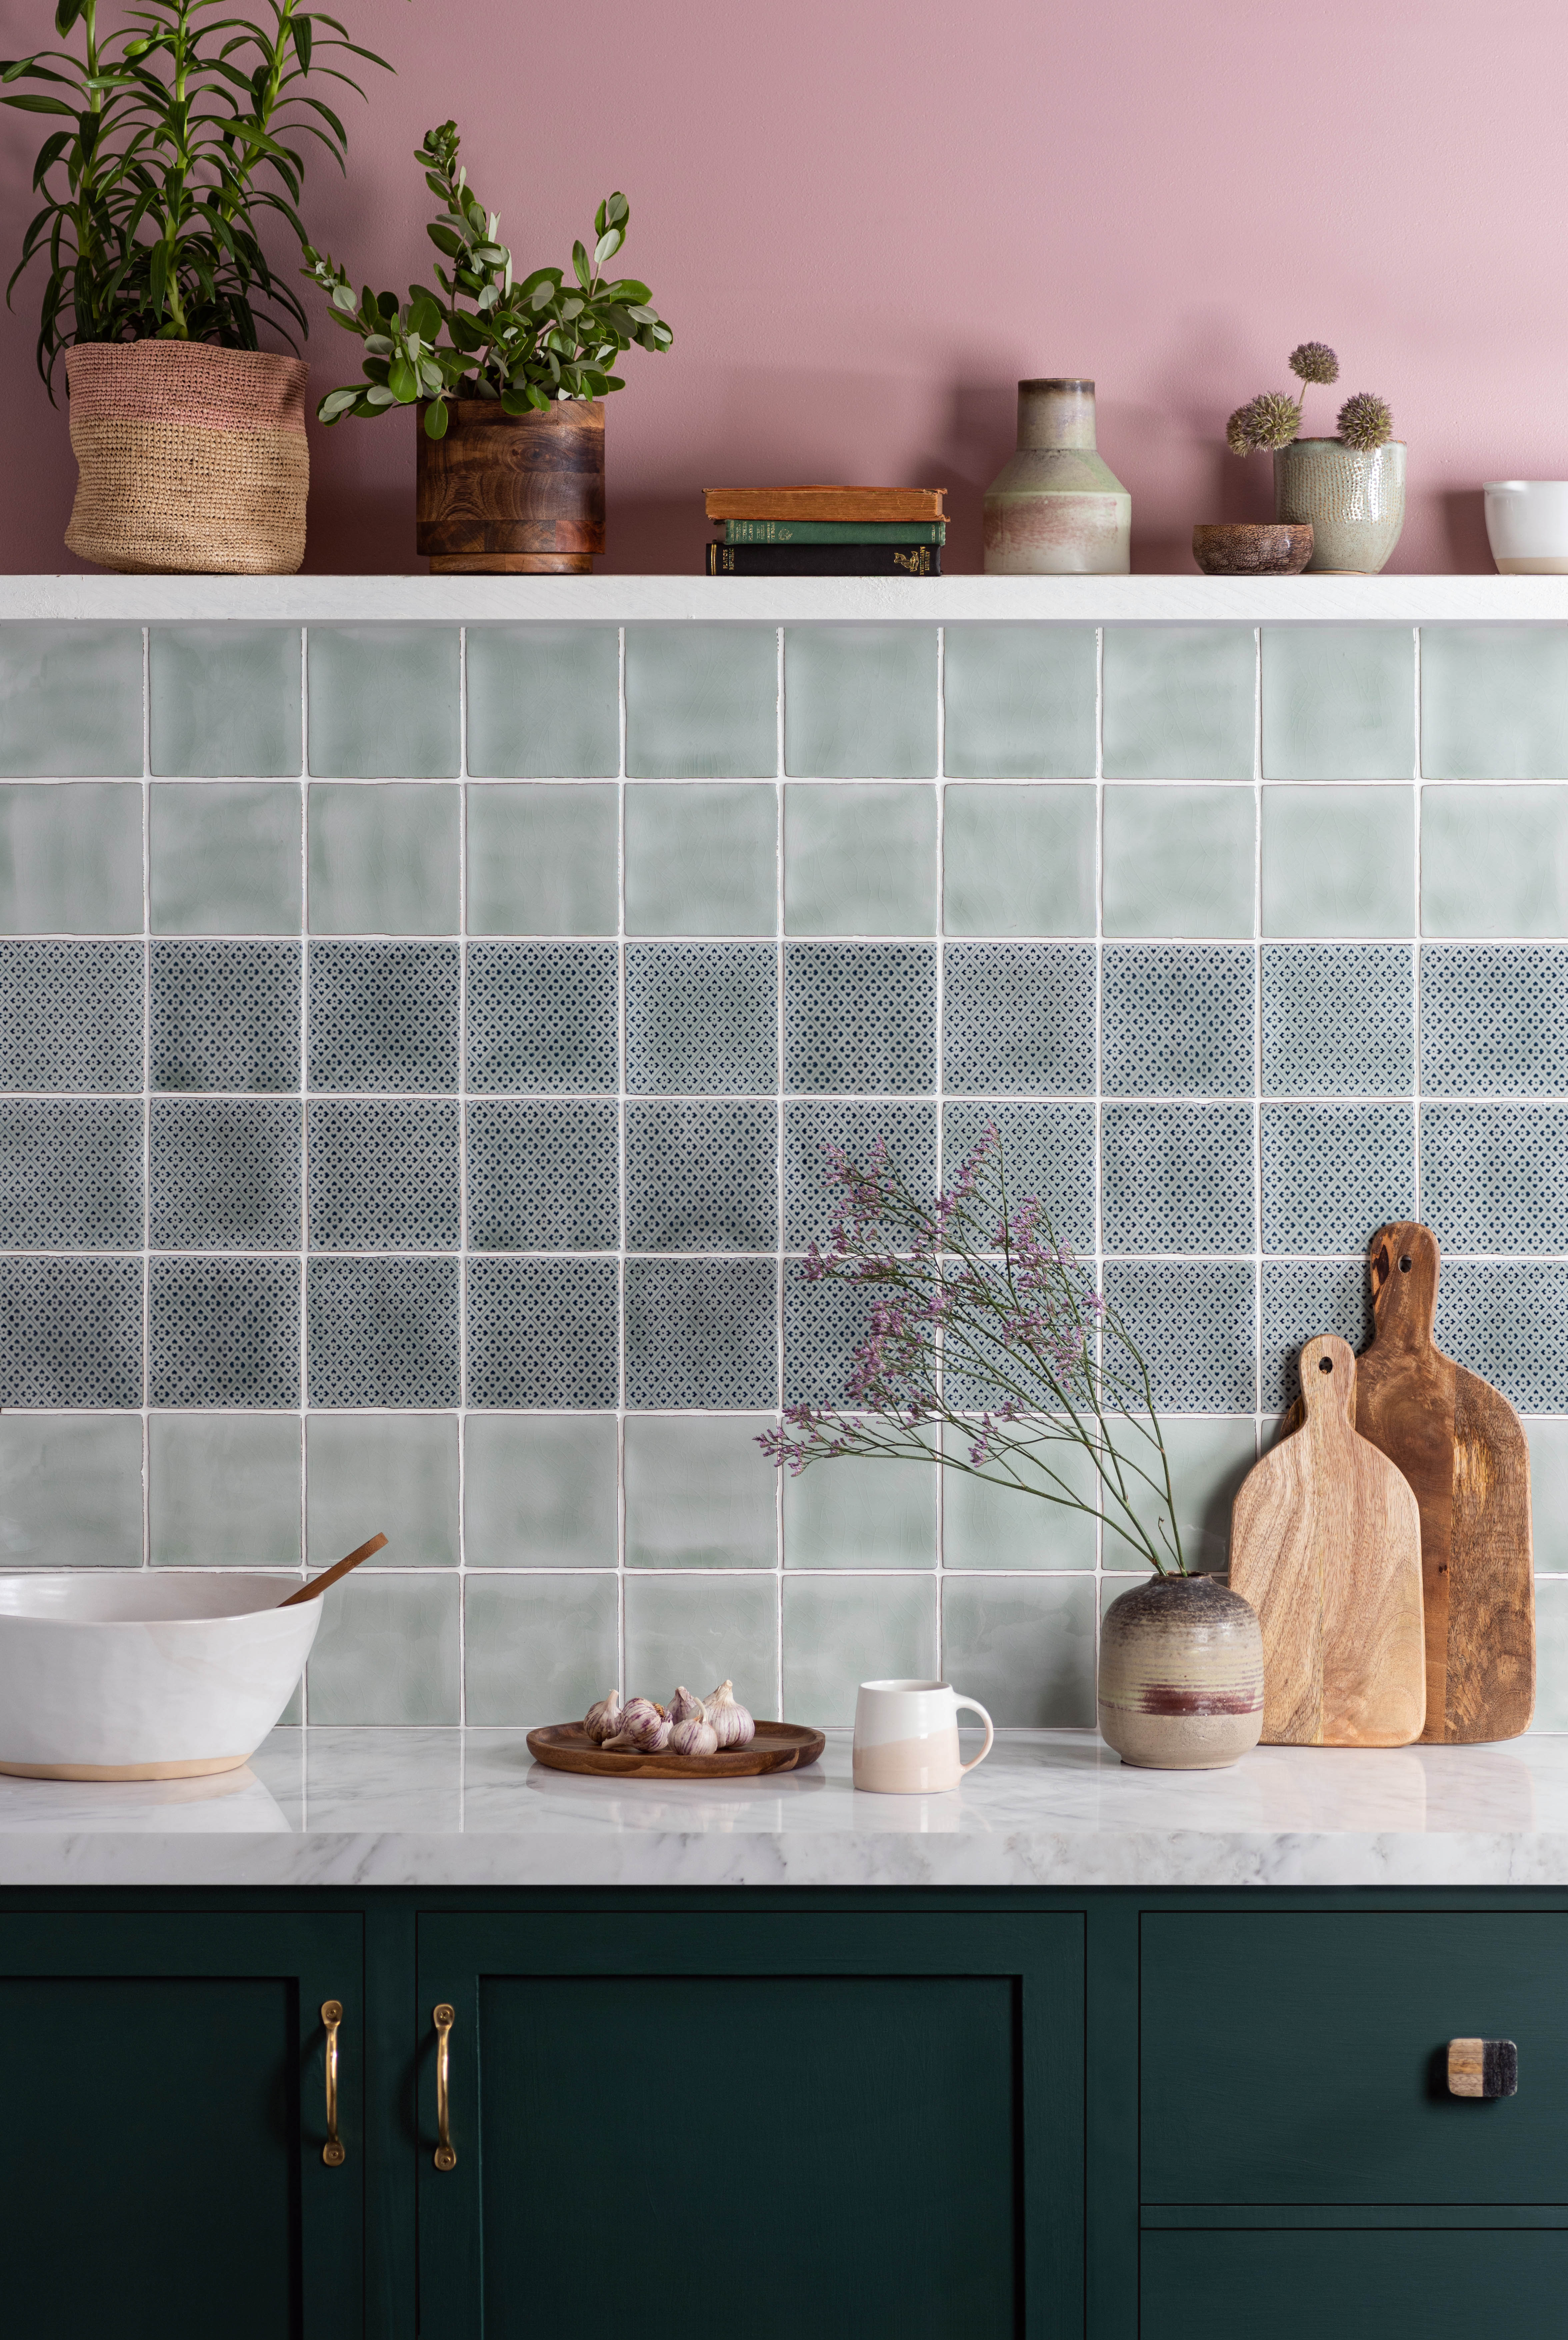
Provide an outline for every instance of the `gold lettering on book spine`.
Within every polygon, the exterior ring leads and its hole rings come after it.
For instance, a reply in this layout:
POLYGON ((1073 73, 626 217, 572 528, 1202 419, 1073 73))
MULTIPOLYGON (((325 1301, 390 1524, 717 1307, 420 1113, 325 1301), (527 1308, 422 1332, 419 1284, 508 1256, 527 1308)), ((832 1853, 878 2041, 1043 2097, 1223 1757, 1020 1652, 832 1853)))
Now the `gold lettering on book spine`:
POLYGON ((894 565, 907 570, 913 575, 928 575, 930 571, 930 553, 928 548, 922 546, 906 552, 894 550, 892 556, 894 565))

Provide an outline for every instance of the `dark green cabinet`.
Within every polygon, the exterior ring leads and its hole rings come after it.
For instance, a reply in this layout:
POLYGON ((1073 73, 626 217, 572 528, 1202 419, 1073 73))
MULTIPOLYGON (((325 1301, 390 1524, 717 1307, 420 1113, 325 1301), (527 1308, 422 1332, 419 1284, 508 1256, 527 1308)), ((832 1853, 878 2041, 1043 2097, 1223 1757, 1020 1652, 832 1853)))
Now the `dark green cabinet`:
POLYGON ((1214 2335, 1255 2334, 1275 2340, 1403 2340, 1418 2334, 1421 2340, 1543 2340, 1562 2330, 1568 2284, 1568 2232, 1315 2231, 1160 2234, 1146 2236, 1143 2255, 1139 2340, 1213 2340, 1214 2335))

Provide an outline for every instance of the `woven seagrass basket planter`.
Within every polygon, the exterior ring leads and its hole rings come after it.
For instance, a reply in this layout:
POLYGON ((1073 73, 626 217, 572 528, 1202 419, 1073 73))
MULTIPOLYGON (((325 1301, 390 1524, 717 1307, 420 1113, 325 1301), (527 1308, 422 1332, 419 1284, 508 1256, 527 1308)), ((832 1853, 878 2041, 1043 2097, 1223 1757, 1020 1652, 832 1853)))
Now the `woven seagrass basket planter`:
POLYGON ((77 555, 108 570, 130 573, 293 573, 304 554, 309 469, 303 397, 309 369, 304 362, 281 355, 152 339, 126 344, 81 344, 66 352, 72 442, 80 479, 64 542, 77 555))

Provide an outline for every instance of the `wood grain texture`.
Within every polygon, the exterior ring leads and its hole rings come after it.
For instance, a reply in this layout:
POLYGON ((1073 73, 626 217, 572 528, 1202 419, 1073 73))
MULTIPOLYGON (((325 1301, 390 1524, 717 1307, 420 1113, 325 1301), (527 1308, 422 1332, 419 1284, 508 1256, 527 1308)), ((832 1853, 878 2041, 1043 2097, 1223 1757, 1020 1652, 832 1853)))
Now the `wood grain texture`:
POLYGON ((1419 1512, 1415 1496, 1396 1468, 1356 1430, 1352 1408, 1357 1363, 1345 1341, 1327 1334, 1308 1342, 1301 1352, 1303 1425, 1256 1464, 1238 1492, 1233 1508, 1230 1583, 1259 1613, 1265 1652, 1265 1743, 1386 1747, 1410 1743, 1421 1735, 1425 1710, 1419 1512))
POLYGON ((589 1740, 580 1723, 541 1727, 528 1732, 527 1744, 535 1760, 548 1768, 622 1779, 691 1779, 750 1777, 805 1768, 818 1760, 825 1744, 824 1733, 811 1728, 758 1720, 753 1741, 747 1747, 728 1749, 708 1757, 608 1750, 589 1740))
POLYGON ((417 440, 417 550, 452 569, 471 559, 489 570, 496 556, 593 555, 605 548, 604 402, 562 401, 545 412, 510 418, 488 400, 449 401, 448 432, 439 441, 426 436, 421 405, 417 440))
POLYGON ((1400 1469, 1415 1491, 1420 1509, 1426 1659, 1426 1742, 1487 1742, 1521 1734, 1530 1723, 1534 1700, 1533 1591, 1528 1450, 1519 1417, 1500 1392, 1440 1352, 1434 1338, 1441 1252, 1432 1230, 1411 1221, 1382 1227, 1369 1248, 1376 1337, 1356 1369, 1354 1416, 1357 1430, 1400 1469))
POLYGON ((1448 2042, 1446 2067, 1447 2084, 1450 2095, 1478 2099, 1495 2099, 1517 2093, 1517 2046, 1513 2040, 1456 2038, 1448 2042))
POLYGON ((739 519, 891 522, 942 521, 946 517, 943 508, 944 489, 926 490, 833 485, 796 485, 789 486, 705 491, 706 516, 711 521, 739 519))

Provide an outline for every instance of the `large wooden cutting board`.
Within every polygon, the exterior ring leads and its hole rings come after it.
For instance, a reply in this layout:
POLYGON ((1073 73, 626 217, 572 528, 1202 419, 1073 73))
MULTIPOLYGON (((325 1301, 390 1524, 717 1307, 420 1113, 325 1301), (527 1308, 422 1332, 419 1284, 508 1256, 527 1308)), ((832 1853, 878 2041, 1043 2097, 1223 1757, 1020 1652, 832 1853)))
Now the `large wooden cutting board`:
POLYGON ((1355 1420, 1359 1432, 1398 1466, 1414 1489, 1420 1508, 1425 1624, 1426 1741, 1453 1743, 1503 1740, 1523 1733, 1531 1720, 1534 1694, 1533 1564, 1527 1443, 1518 1416, 1501 1393, 1439 1351, 1434 1334, 1441 1252, 1429 1228, 1402 1221, 1380 1229, 1369 1250, 1376 1338, 1356 1366, 1355 1420))
POLYGON ((1416 1498, 1399 1471, 1355 1428, 1353 1406, 1357 1362, 1343 1339, 1326 1334, 1307 1342, 1300 1354, 1303 1424, 1254 1465, 1233 1504, 1230 1583, 1257 1611, 1262 1626, 1265 1671, 1264 1742, 1330 1746, 1401 1746, 1420 1738, 1425 1714, 1420 1526, 1416 1498))

